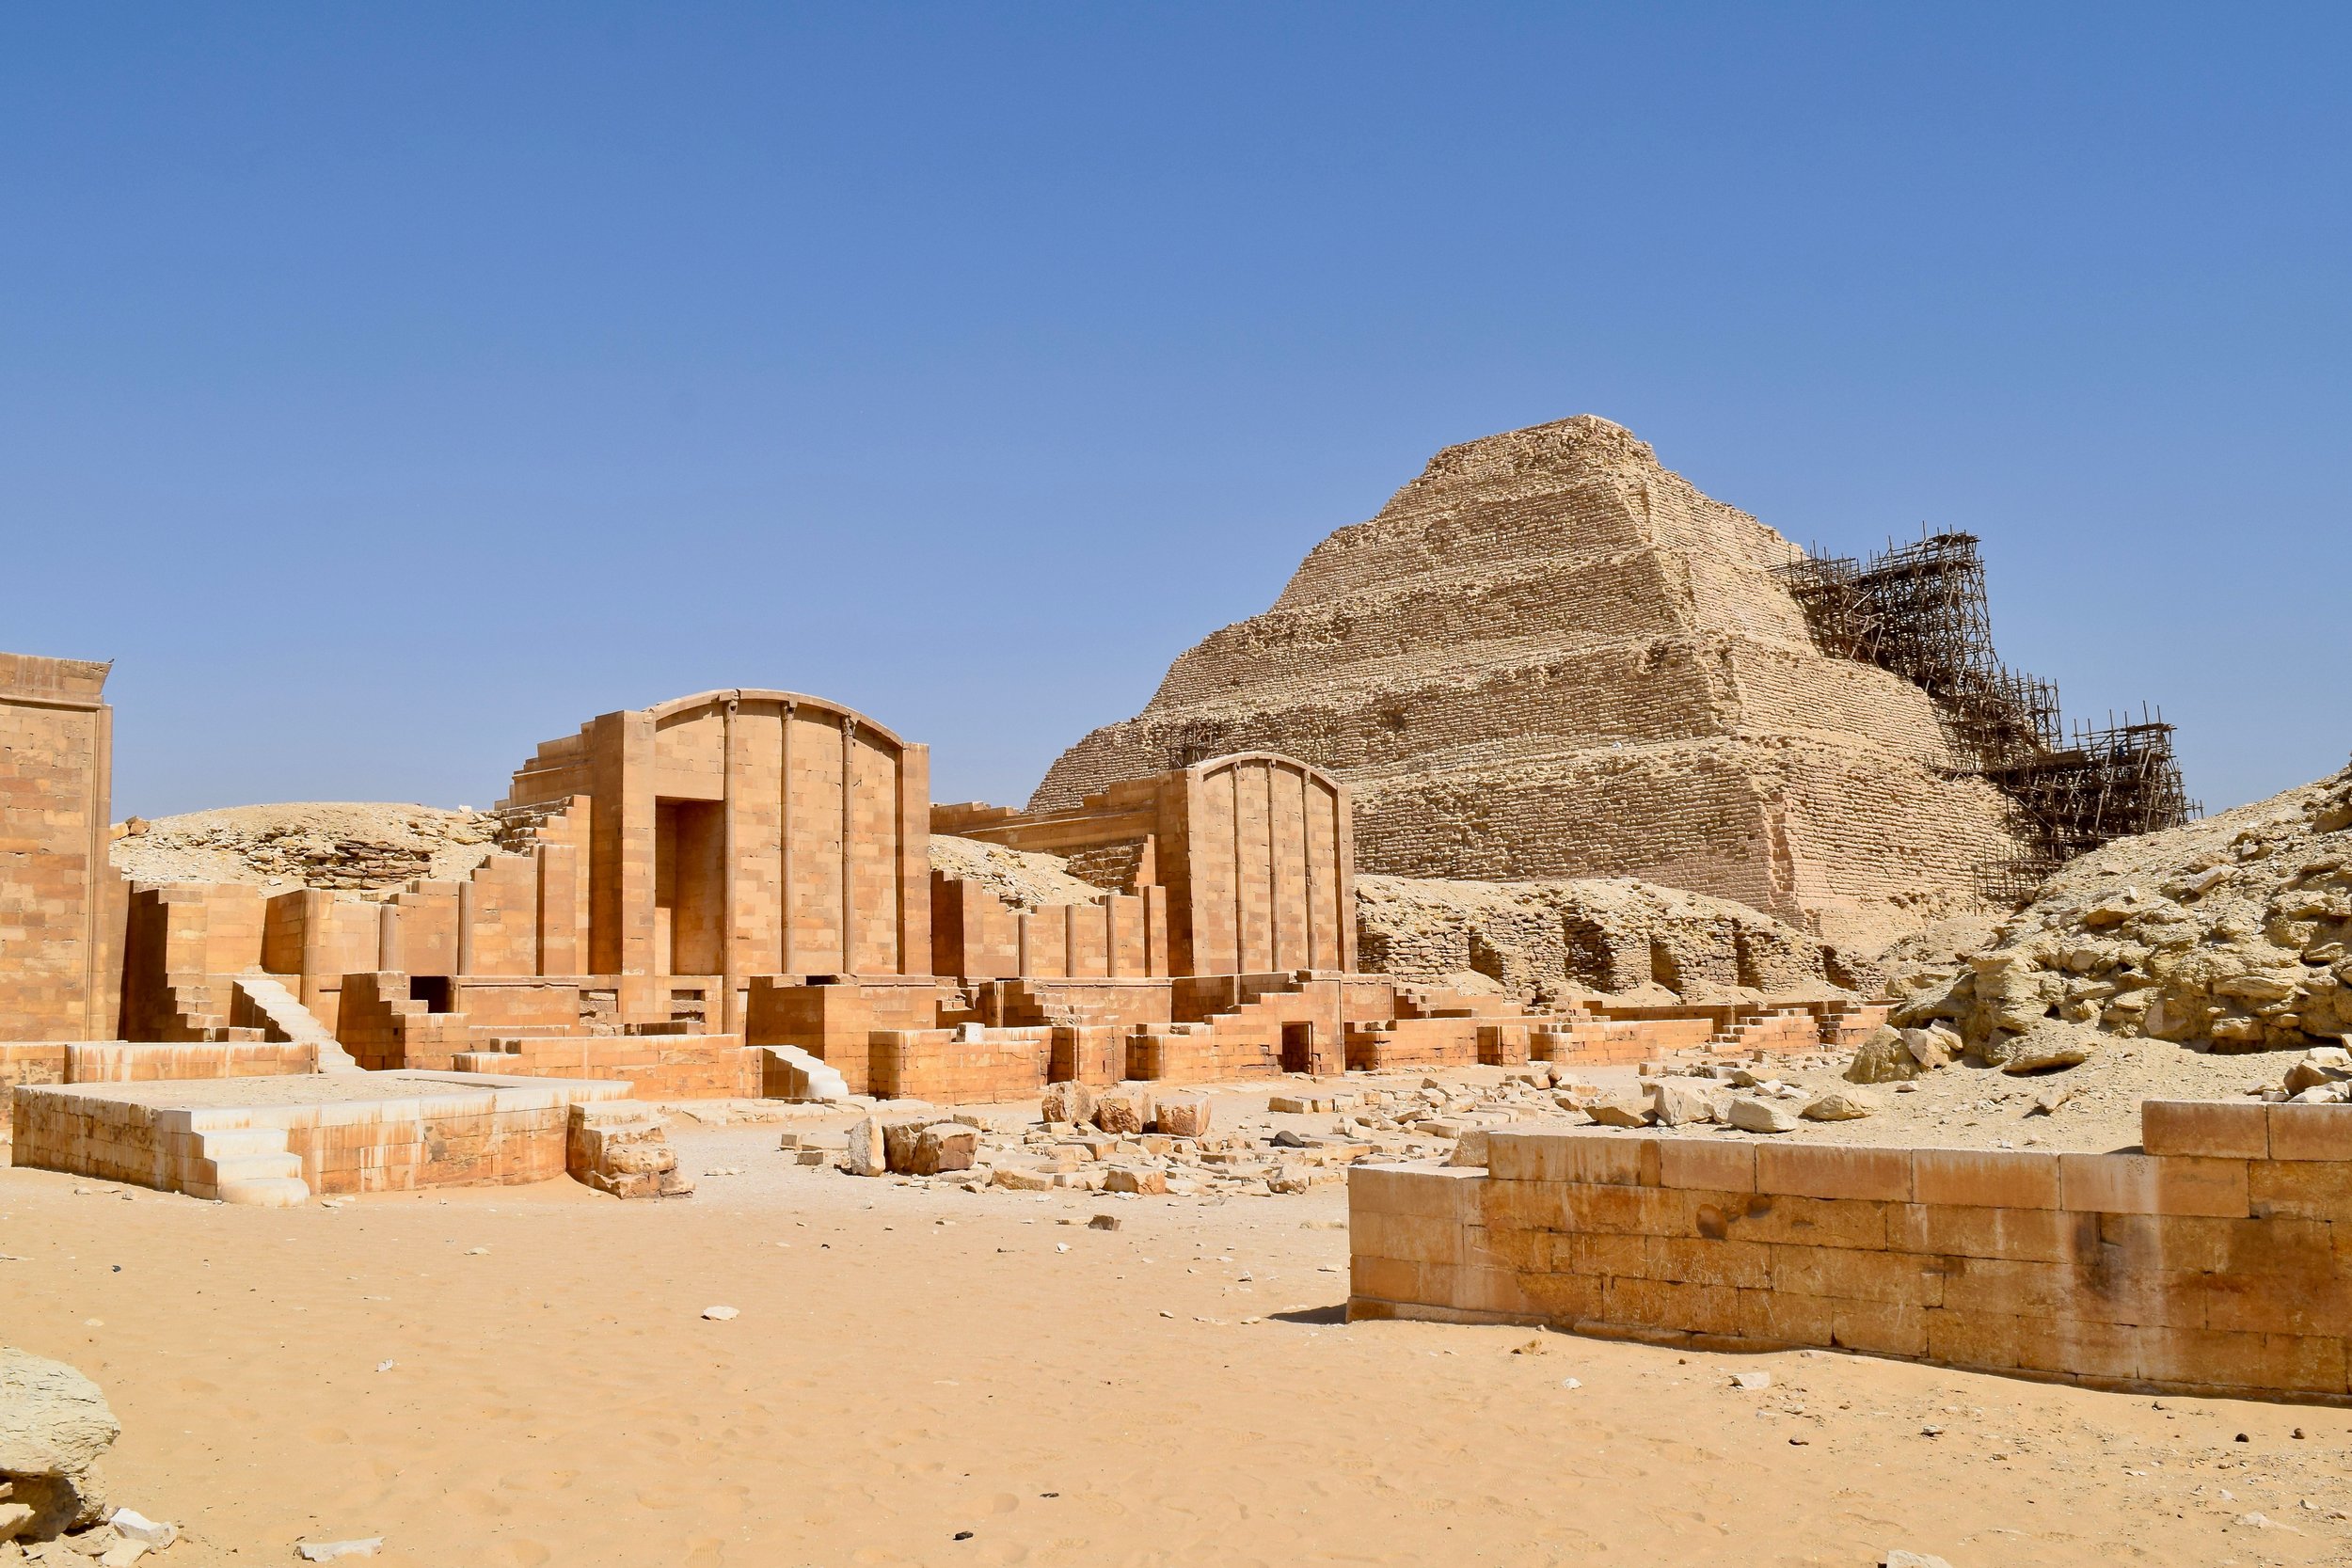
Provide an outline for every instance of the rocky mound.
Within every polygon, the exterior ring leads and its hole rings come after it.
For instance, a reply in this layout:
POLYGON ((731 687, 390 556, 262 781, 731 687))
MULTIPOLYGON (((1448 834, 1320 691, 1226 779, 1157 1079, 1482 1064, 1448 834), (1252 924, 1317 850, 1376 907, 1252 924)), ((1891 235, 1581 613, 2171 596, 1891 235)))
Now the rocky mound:
POLYGON ((1897 953, 1898 1024, 1949 1022, 1977 1059, 2003 1064, 2021 1052, 2094 1050, 2106 1038, 2144 1037, 2222 1053, 2307 1049, 2352 1035, 2352 768, 2319 782, 2165 832, 2118 841, 2071 863, 2050 880, 2035 902, 1995 928, 1990 940, 1949 955, 1897 953))
POLYGON ((1819 939, 1740 903, 1626 879, 1492 882, 1362 875, 1358 878, 1359 961, 1368 971, 1468 990, 1499 992, 1536 1005, 1600 992, 1623 1001, 1718 1003, 1872 988, 1878 974, 1819 939))
POLYGON ((299 802, 225 808, 126 823, 112 847, 111 863, 128 879, 154 882, 230 882, 261 885, 278 891, 310 888, 366 892, 394 890, 418 878, 463 878, 497 847, 500 820, 488 813, 394 803, 299 802))
POLYGON ((1022 911, 1090 903, 1103 896, 1105 889, 1070 874, 1064 858, 1046 853, 1019 851, 1006 847, 935 832, 930 836, 930 864, 934 871, 981 885, 1009 907, 1022 911))

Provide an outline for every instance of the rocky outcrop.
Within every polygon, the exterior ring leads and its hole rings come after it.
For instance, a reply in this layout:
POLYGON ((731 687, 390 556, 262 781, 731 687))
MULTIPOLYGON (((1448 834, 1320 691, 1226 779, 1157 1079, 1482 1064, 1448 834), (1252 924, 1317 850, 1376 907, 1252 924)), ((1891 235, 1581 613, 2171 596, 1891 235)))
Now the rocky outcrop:
POLYGON ((1737 903, 1630 879, 1573 879, 1506 883, 1365 875, 1358 879, 1359 957, 1365 970, 1459 990, 1497 991, 1537 1006, 1597 992, 1629 1001, 1718 1003, 1875 989, 1876 969, 1802 930, 1737 903))
POLYGON ((1338 774, 1354 788, 1359 867, 1367 872, 1508 880, 1628 876, 1737 900, 1853 947, 1872 946, 1971 897, 1976 866, 2019 854, 1999 794, 1965 777, 1922 689, 1879 668, 1822 655, 1774 570, 1799 555, 1788 539, 1661 467, 1649 447, 1617 425, 1589 415, 1446 448, 1372 520, 1337 531, 1313 549, 1268 612, 1216 633, 1179 658, 1141 715, 1094 731, 1058 759, 1029 802, 1041 810, 1204 754, 1259 749, 1296 755, 1338 774))
POLYGON ((2005 1064, 2024 1054, 2095 1047, 2095 1037, 2149 1037, 2217 1052, 2305 1050, 2352 1034, 2352 768, 2317 783, 2177 829, 2116 842, 2067 864, 2032 905, 1947 961, 1907 963, 1898 976, 1896 1023, 1951 1022, 1979 1059, 2005 1064))
POLYGON ((16 1538, 43 1541, 96 1523, 105 1513, 93 1468, 119 1433, 120 1427, 98 1386, 72 1367, 13 1349, 0 1348, 0 1544, 16 1538))
POLYGON ((256 884, 278 892, 300 888, 368 892, 393 891, 419 878, 455 879, 472 870, 495 849, 501 823, 491 814, 405 804, 311 802, 231 807, 151 819, 134 818, 119 829, 111 849, 112 864, 126 878, 142 882, 221 882, 256 884))

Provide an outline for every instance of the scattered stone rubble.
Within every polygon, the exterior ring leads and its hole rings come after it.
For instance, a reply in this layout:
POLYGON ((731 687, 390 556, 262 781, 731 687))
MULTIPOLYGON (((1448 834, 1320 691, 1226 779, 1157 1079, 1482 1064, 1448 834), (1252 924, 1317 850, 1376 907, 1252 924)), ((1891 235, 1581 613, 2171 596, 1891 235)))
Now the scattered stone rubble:
POLYGON ((497 846, 501 819, 487 813, 389 803, 310 802, 240 806, 151 819, 133 818, 121 827, 109 855, 115 868, 133 880, 154 882, 219 882, 257 884, 278 891, 304 888, 369 892, 394 892, 414 879, 458 879, 483 862, 497 846))
POLYGON ((574 1177, 593 1188, 624 1198, 684 1196, 693 1193, 693 1181, 677 1168, 676 1157, 664 1133, 665 1119, 650 1106, 633 1100, 575 1102, 568 1111, 566 1167, 574 1177))
POLYGON ((0 1561, 17 1561, 21 1555, 44 1562, 95 1562, 102 1568, 122 1568, 178 1541, 178 1527, 105 1502, 95 1466, 120 1433, 120 1426, 97 1386, 71 1366, 0 1346, 0 1561))
POLYGON ((1028 911, 1045 908, 1091 904, 1100 899, 1105 889, 1071 874, 1065 858, 1049 853, 1025 851, 936 832, 928 838, 930 868, 952 878, 978 885, 1015 911, 1028 911))
POLYGON ((1045 1192, 1069 1189, 1145 1196, 1200 1196, 1291 1195, 1343 1181, 1347 1166, 1363 1160, 1484 1158, 1476 1136, 1488 1129, 1541 1120, 1587 1120, 1587 1108, 1606 1102, 1600 1091, 1547 1062, 1508 1070, 1498 1085, 1446 1083, 1435 1077, 1332 1085, 1307 1082, 1273 1092, 1262 1119, 1250 1095, 1153 1090, 1138 1084, 1098 1089, 1072 1082, 1049 1085, 1033 1124, 965 1110, 946 1117, 901 1102, 876 1107, 835 1146, 825 1132, 785 1132, 781 1147, 802 1164, 830 1164, 849 1174, 980 1191, 1045 1192), (1329 1117, 1317 1129, 1241 1124, 1246 1115, 1252 1123, 1295 1117, 1329 1117))
POLYGON ((1623 1004, 1752 1002, 1770 995, 1874 991, 1882 980, 1876 966, 1743 904, 1625 878, 1506 883, 1359 875, 1357 916, 1359 959, 1366 970, 1471 991, 1498 992, 1538 1006, 1599 994, 1623 1004))
POLYGON ((2086 1060, 2112 1039, 2147 1037, 2218 1053, 2270 1051, 2339 1043, 2352 1026, 2352 768, 2316 783, 2168 832, 2120 841, 2072 862, 2047 882, 2039 899, 1995 928, 1989 942, 1944 956, 1897 950, 1895 1025, 1950 1024, 1973 1059, 2023 1071, 2086 1060))

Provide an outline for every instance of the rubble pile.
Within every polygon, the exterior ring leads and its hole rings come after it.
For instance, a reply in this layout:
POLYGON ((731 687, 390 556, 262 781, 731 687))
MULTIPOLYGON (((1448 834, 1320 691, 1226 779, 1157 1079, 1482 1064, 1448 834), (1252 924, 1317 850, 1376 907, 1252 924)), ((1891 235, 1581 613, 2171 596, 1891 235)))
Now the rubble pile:
POLYGON ((1765 997, 1875 990, 1882 977, 1875 966, 1746 905, 1627 878, 1496 882, 1362 875, 1358 878, 1359 954, 1365 970, 1475 992, 1501 993, 1537 1006, 1597 994, 1627 1004, 1755 1002, 1765 997))
POLYGON ((1025 851, 936 832, 928 837, 930 864, 934 871, 980 886, 1012 910, 1025 911, 1045 908, 1089 904, 1100 899, 1105 889, 1069 873, 1065 858, 1048 853, 1025 851))
POLYGON ((241 806, 124 823, 111 847, 111 863, 128 879, 150 882, 221 882, 257 884, 278 892, 305 888, 375 893, 396 891, 414 879, 457 879, 472 870, 497 847, 501 822, 491 814, 405 804, 326 802, 241 806))
POLYGON ((2048 881, 2038 899, 1994 929, 1990 940, 1936 960, 1898 953, 1894 1024, 1950 1024, 1974 1060, 2012 1069, 2021 1061, 2053 1067, 2089 1059, 2112 1039, 2145 1037, 2217 1053, 2299 1050, 2352 1034, 2352 768, 2316 783, 2168 832, 2118 841, 2071 863, 2048 881))
POLYGON ((1099 1089, 1070 1082, 1048 1086, 1035 1123, 1014 1124, 969 1110, 940 1117, 906 1115, 904 1102, 876 1108, 835 1148, 822 1134, 785 1132, 782 1147, 804 1164, 831 1163, 847 1173, 975 1191, 1046 1192, 1063 1189, 1178 1196, 1291 1195, 1343 1181, 1348 1166, 1359 1161, 1485 1157, 1475 1134, 1521 1123, 1584 1121, 1601 1092, 1540 1061, 1509 1071, 1495 1085, 1447 1083, 1436 1078, 1336 1088, 1308 1084, 1271 1094, 1262 1117, 1244 1096, 1151 1090, 1136 1084, 1099 1089))

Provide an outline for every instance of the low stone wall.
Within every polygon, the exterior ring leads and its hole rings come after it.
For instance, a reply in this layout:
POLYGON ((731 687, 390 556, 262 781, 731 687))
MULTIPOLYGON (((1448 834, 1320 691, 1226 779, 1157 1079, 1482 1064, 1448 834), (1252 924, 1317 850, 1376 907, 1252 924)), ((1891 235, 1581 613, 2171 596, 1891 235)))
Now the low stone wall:
POLYGON ((486 1042, 485 1048, 454 1056, 453 1070, 499 1075, 617 1081, 632 1085, 636 1098, 649 1101, 708 1098, 759 1098, 764 1092, 760 1053, 745 1048, 739 1035, 648 1035, 591 1037, 564 1036, 501 1038, 486 1042))
POLYGON ((310 1193, 322 1195, 544 1180, 565 1172, 567 1110, 571 1104, 628 1097, 628 1087, 617 1083, 501 1080, 420 1073, 387 1073, 222 1082, 72 1085, 17 1088, 12 1095, 17 1164, 211 1197, 230 1162, 280 1150, 294 1157, 310 1193))
POLYGON ((886 1099, 919 1099, 945 1104, 992 1102, 1035 1097, 1045 1087, 1052 1062, 1054 1028, 985 1029, 978 1040, 958 1040, 955 1029, 878 1030, 869 1036, 868 1093, 886 1099))
POLYGON ((2352 1318, 2352 1106, 2151 1101, 2143 1106, 2143 1152, 2089 1154, 1852 1148, 1560 1131, 1489 1133, 1487 1167, 1359 1167, 1351 1176, 1352 1316, 1548 1323, 1578 1332, 1730 1348, 1823 1346, 2102 1386, 2345 1402, 2352 1318))
POLYGON ((77 1043, 67 1047, 66 1083, 142 1082, 277 1076, 318 1072, 318 1047, 308 1043, 244 1041, 192 1044, 157 1044, 109 1042, 77 1043))

